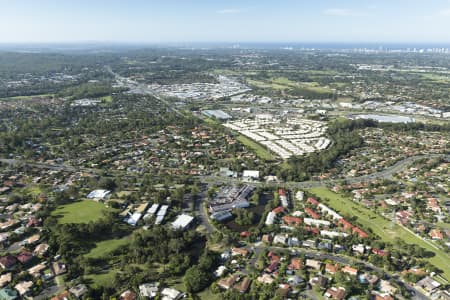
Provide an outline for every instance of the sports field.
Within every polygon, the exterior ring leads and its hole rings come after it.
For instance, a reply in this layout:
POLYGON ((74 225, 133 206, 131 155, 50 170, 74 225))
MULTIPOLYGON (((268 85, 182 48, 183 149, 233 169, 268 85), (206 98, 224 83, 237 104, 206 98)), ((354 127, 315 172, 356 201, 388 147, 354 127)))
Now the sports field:
POLYGON ((52 215, 59 217, 59 223, 63 224, 66 223, 86 223, 97 220, 103 216, 103 212, 109 210, 104 204, 91 200, 82 200, 69 204, 60 206, 53 211, 52 215))

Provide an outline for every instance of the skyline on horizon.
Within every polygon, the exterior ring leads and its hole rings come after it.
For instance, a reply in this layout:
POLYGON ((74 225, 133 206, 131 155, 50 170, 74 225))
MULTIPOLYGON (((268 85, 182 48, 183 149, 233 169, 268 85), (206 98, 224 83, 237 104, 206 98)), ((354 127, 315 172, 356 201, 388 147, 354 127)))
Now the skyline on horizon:
POLYGON ((278 1, 257 1, 251 0, 211 1, 203 0, 191 1, 171 0, 162 2, 158 1, 130 0, 125 5, 118 0, 98 0, 91 3, 87 0, 80 0, 75 3, 55 0, 20 0, 14 1, 0 0, 0 44, 15 43, 61 43, 94 42, 144 44, 190 43, 355 43, 366 44, 370 43, 415 44, 450 44, 450 0, 436 0, 431 3, 418 0, 411 1, 401 0, 396 1, 378 0, 349 0, 341 1, 325 0, 312 3, 305 1, 284 0, 278 1))

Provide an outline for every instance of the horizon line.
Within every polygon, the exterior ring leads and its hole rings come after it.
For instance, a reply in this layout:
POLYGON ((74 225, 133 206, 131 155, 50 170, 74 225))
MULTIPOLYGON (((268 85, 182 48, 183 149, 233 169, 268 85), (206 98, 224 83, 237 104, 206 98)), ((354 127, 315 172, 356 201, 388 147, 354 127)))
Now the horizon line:
POLYGON ((119 41, 97 40, 74 40, 72 41, 0 41, 0 45, 52 45, 56 44, 63 45, 71 45, 76 44, 80 45, 85 44, 105 44, 128 45, 156 45, 179 44, 232 44, 230 45, 239 44, 316 44, 381 44, 399 45, 410 44, 439 44, 450 45, 450 41, 343 41, 329 40, 307 41, 244 41, 246 40, 230 41, 225 40, 223 41, 200 41, 202 40, 194 41, 119 41))

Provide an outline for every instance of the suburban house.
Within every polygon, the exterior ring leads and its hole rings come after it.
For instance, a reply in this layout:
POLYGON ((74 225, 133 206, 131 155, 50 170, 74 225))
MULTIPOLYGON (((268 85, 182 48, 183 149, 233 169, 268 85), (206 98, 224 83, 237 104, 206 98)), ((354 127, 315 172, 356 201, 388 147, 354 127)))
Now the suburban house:
POLYGON ((328 289, 327 289, 324 295, 325 297, 337 300, 341 300, 344 299, 345 293, 345 288, 341 287, 335 288, 337 287, 332 287, 328 289))

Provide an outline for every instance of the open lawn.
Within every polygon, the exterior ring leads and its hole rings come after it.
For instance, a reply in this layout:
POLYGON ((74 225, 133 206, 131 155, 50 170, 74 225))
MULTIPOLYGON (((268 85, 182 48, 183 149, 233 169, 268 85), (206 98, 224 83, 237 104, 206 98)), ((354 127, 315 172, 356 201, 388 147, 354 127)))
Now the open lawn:
POLYGON ((95 248, 91 249, 89 253, 85 254, 86 259, 87 258, 101 258, 115 250, 121 246, 125 245, 129 243, 129 238, 127 237, 123 237, 125 238, 118 239, 104 240, 106 241, 97 242, 95 248))
POLYGON ((39 185, 33 184, 32 185, 28 185, 27 187, 23 189, 23 193, 26 194, 30 195, 35 197, 40 195, 43 194, 43 191, 39 185))
POLYGON ((213 125, 219 125, 221 124, 218 120, 211 118, 204 117, 206 118, 202 119, 208 124, 213 125))
POLYGON ((53 211, 52 215, 59 217, 59 223, 63 224, 66 223, 86 223, 97 220, 103 216, 103 212, 109 210, 103 203, 96 202, 92 200, 82 200, 69 204, 60 206, 55 210, 53 211))
POLYGON ((282 90, 290 88, 290 87, 283 84, 278 84, 273 82, 269 82, 258 80, 252 80, 250 79, 246 81, 250 84, 259 88, 269 89, 267 88, 278 90, 282 90))
POLYGON ((447 84, 450 83, 450 77, 448 76, 432 73, 427 73, 423 74, 419 74, 421 75, 423 79, 437 83, 447 84))
POLYGON ((116 269, 110 269, 112 270, 107 270, 103 273, 97 274, 91 274, 84 276, 87 281, 88 284, 93 287, 105 287, 112 286, 113 284, 114 279, 115 275, 120 271, 116 269))
POLYGON ((450 223, 440 222, 439 221, 436 225, 441 228, 444 229, 450 229, 450 223))
MULTIPOLYGON (((210 287, 209 287, 199 293, 196 294, 200 300, 218 300, 222 299, 220 294, 214 294, 210 289, 210 287)), ((176 278, 178 279, 172 279, 168 281, 168 284, 173 288, 182 292, 186 292, 186 290, 181 278, 176 278)))
POLYGON ((211 290, 209 286, 208 288, 201 292, 196 295, 202 300, 218 300, 222 299, 221 294, 214 294, 211 290))
POLYGON ((376 213, 349 199, 331 191, 325 187, 311 188, 310 192, 323 199, 328 200, 327 204, 332 208, 344 215, 356 216, 358 217, 357 221, 363 228, 370 229, 383 240, 387 242, 393 242, 396 238, 400 238, 407 243, 411 244, 415 244, 420 246, 428 251, 435 253, 435 256, 428 259, 435 266, 443 271, 443 275, 446 279, 450 279, 450 256, 440 249, 435 246, 432 242, 427 241, 416 235, 405 227, 395 224, 376 213))
POLYGON ((349 97, 339 97, 337 100, 338 103, 344 102, 351 103, 353 102, 353 98, 349 97))
POLYGON ((265 80, 248 80, 248 83, 257 87, 262 88, 269 88, 277 90, 287 90, 291 89, 302 90, 306 93, 327 94, 333 93, 329 88, 322 87, 319 83, 315 82, 298 82, 290 80, 285 77, 275 77, 265 80))
POLYGON ((101 100, 105 102, 108 103, 112 102, 112 97, 111 95, 107 95, 107 96, 100 97, 100 101, 101 100))
POLYGON ((332 93, 332 90, 329 89, 321 86, 316 82, 309 82, 307 83, 303 83, 299 86, 302 88, 308 91, 309 91, 320 94, 328 94, 332 93))
POLYGON ((20 96, 16 96, 10 97, 0 98, 0 100, 24 100, 36 98, 46 98, 51 97, 54 95, 52 94, 37 94, 39 95, 34 95, 20 96))
POLYGON ((270 160, 274 158, 273 157, 271 153, 261 145, 255 142, 244 136, 241 135, 237 137, 237 140, 246 146, 254 150, 257 156, 262 159, 266 160, 270 160))

